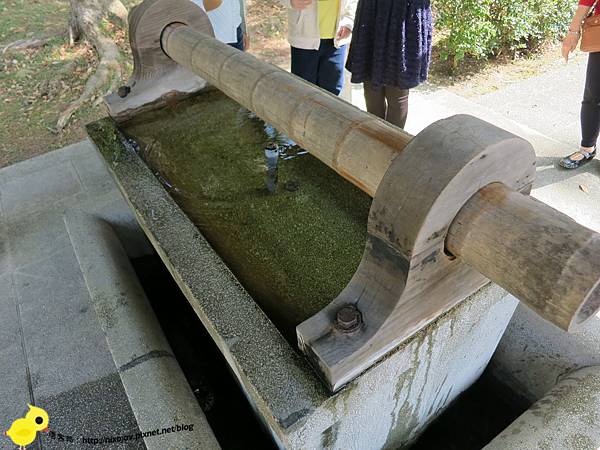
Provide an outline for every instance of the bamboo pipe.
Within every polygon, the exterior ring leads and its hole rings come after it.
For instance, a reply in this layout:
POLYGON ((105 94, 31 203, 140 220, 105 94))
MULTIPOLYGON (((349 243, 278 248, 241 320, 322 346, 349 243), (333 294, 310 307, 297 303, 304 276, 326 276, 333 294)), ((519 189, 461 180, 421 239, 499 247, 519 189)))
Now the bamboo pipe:
MULTIPOLYGON (((567 331, 595 314, 600 308, 600 235, 580 225, 567 216, 532 198, 497 185, 489 185, 468 201, 450 227, 446 242, 448 251, 517 297, 546 319, 567 331)), ((382 179, 396 154, 404 149, 413 137, 407 133, 380 120, 275 67, 217 41, 182 24, 177 23, 166 26, 161 35, 162 48, 169 57, 217 87, 227 95, 283 132, 345 178, 373 197, 382 179)))
POLYGON ((313 155, 373 197, 379 184, 396 153, 402 151, 412 138, 409 134, 357 109, 314 86, 305 82, 283 70, 230 47, 208 36, 180 24, 175 24, 167 27, 162 34, 162 48, 169 57, 215 86, 232 99, 252 111, 305 148, 309 149, 313 155))
POLYGON ((488 278, 505 288, 519 299, 525 299, 528 306, 563 329, 571 330, 592 316, 600 307, 600 281, 598 275, 600 264, 600 235, 580 225, 568 216, 533 198, 511 190, 499 183, 493 183, 483 188, 466 203, 455 218, 447 234, 446 247, 451 254, 462 259, 488 278))

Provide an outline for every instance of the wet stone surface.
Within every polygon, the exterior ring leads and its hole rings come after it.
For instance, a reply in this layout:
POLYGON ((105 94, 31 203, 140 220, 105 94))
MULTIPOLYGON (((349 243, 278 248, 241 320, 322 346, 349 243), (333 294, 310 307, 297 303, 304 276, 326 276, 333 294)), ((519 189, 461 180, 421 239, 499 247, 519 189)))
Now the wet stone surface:
MULTIPOLYGON (((371 198, 345 180, 318 160, 305 152, 218 91, 208 91, 188 101, 139 116, 122 126, 122 131, 135 142, 133 146, 168 190, 174 199, 196 225, 256 301, 289 341, 295 344, 295 327, 330 303, 347 284, 360 262, 366 239, 366 227, 371 198), (271 149, 273 142, 279 146, 279 154, 275 169, 271 149)), ((102 132, 102 121, 89 129, 95 141, 102 132)))

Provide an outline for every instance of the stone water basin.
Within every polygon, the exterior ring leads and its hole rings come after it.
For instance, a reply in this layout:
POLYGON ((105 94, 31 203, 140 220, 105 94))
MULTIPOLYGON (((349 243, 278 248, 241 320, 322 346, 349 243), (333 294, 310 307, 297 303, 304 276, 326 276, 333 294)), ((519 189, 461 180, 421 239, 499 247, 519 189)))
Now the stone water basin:
POLYGON ((154 247, 226 359, 244 393, 276 443, 283 448, 374 449, 403 447, 414 441, 427 425, 482 374, 517 304, 495 285, 487 286, 436 320, 335 394, 329 392, 297 349, 295 327, 325 307, 347 284, 359 264, 366 238, 366 227, 371 198, 310 155, 278 159, 278 188, 271 194, 266 187, 265 147, 274 141, 286 141, 217 90, 209 89, 186 101, 142 114, 118 126, 109 117, 88 125, 89 134, 154 247))

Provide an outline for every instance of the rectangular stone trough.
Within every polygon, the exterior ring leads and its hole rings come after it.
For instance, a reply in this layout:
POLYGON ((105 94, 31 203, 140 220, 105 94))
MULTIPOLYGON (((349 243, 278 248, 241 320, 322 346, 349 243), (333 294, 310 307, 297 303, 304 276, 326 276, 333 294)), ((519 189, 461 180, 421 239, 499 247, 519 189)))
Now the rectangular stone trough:
POLYGON ((264 144, 282 138, 216 90, 205 90, 196 97, 117 125, 109 118, 88 125, 88 132, 147 236, 225 357, 246 396, 279 447, 294 449, 360 449, 399 448, 409 445, 444 409, 479 377, 487 365, 516 307, 516 301, 495 285, 487 285, 395 349, 333 395, 298 350, 295 340, 295 327, 328 304, 346 284, 361 258, 370 199, 310 155, 281 159, 277 191, 270 195, 264 186, 264 144))

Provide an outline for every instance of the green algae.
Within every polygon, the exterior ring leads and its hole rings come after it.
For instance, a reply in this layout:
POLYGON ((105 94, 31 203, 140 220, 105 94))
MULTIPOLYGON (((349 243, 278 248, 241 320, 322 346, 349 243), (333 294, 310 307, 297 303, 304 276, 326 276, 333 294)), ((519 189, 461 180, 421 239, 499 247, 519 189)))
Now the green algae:
MULTIPOLYGON (((264 148, 272 138, 265 133, 262 122, 250 119, 246 111, 218 91, 208 91, 190 100, 139 116, 122 126, 124 132, 138 142, 141 156, 160 179, 178 204, 196 225, 259 305, 288 340, 295 344, 295 327, 330 303, 347 284, 359 264, 366 239, 366 227, 371 198, 310 155, 288 160, 279 159, 278 190, 272 195, 265 187, 266 168, 264 158, 264 148), (287 183, 299 188, 291 193, 283 187, 287 183)), ((102 131, 100 122, 93 131, 93 139, 115 140, 106 130, 102 131)))

